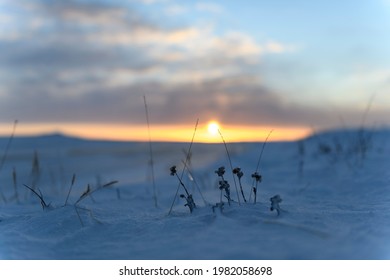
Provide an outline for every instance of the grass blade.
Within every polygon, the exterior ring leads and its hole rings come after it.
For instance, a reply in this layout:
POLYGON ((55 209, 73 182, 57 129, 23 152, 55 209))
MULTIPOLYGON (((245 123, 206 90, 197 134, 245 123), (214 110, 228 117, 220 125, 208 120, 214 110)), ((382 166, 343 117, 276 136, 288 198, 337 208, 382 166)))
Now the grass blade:
POLYGON ((6 147, 3 155, 0 162, 0 173, 6 160, 8 155, 9 150, 15 134, 16 129, 18 122, 18 120, 15 120, 14 123, 11 135, 10 136, 6 145, 6 147))
MULTIPOLYGON (((233 172, 233 168, 234 170, 232 163, 229 151, 227 147, 227 145, 222 134, 220 130, 218 128, 218 131, 220 135, 224 145, 227 155, 231 169, 231 172, 233 172)), ((239 205, 241 205, 240 200, 238 189, 235 177, 234 176, 233 174, 233 179, 237 195, 239 205)))
POLYGON ((255 196, 254 201, 255 205, 256 204, 257 196, 257 189, 259 181, 256 177, 259 176, 258 172, 260 165, 260 164, 265 147, 268 140, 273 131, 273 128, 268 134, 262 146, 257 163, 255 172, 253 173, 252 177, 254 177, 252 184, 249 200, 251 199, 252 191, 253 190, 255 196), (256 183, 256 188, 255 186, 256 183), (256 176, 253 176, 254 175, 256 176))
POLYGON ((48 206, 44 200, 43 197, 42 192, 41 194, 41 191, 39 195, 35 190, 28 186, 24 184, 25 187, 27 188, 32 192, 40 199, 42 207, 44 208, 42 209, 48 208, 48 206))
POLYGON ((77 175, 73 174, 70 187, 67 195, 66 200, 64 204, 64 206, 66 206, 69 198, 70 194, 75 182, 76 176, 77 175))
POLYGON ((145 94, 143 97, 144 99, 145 112, 147 125, 149 142, 149 146, 150 162, 152 176, 153 192, 153 198, 156 209, 158 206, 157 195, 157 191, 156 187, 154 169, 154 159, 152 145, 151 134, 150 129, 150 125, 148 109, 146 98, 145 94))

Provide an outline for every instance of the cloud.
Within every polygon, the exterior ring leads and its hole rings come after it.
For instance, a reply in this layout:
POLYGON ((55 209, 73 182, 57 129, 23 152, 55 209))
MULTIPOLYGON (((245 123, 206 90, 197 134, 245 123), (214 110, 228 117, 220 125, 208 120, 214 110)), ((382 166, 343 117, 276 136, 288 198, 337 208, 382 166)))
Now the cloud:
MULTIPOLYGON (((3 20, 21 22, 14 26, 12 40, 0 36, 0 78, 0 120, 9 122, 17 118, 25 122, 93 122, 116 123, 144 123, 143 95, 147 95, 152 118, 155 123, 193 123, 196 118, 206 119, 217 118, 224 123, 266 125, 273 124, 301 125, 309 122, 326 123, 327 112, 290 102, 284 92, 274 90, 263 82, 260 69, 262 57, 270 53, 276 54, 291 51, 290 47, 275 40, 259 42, 247 34, 235 31, 217 32, 210 26, 164 24, 162 19, 157 22, 140 13, 132 6, 127 6, 124 1, 113 5, 102 2, 66 1, 45 1, 41 0, 18 6, 23 18, 15 14, 3 20)), ((211 4, 199 3, 197 9, 220 12, 222 8, 211 4)))
MULTIPOLYGON (((238 33, 230 33, 220 36, 214 35, 212 29, 208 27, 179 27, 167 28, 148 21, 130 8, 124 17, 125 8, 92 3, 86 4, 73 1, 66 2, 60 1, 55 1, 48 5, 37 5, 41 2, 35 2, 35 5, 24 7, 26 11, 34 12, 32 17, 25 17, 26 23, 18 30, 24 35, 13 42, 0 41, 0 49, 4 55, 1 62, 9 68, 17 71, 22 80, 24 75, 30 76, 33 68, 37 77, 63 80, 63 73, 71 71, 77 74, 81 72, 80 77, 96 76, 96 73, 107 73, 106 79, 111 81, 115 80, 109 74, 121 72, 116 70, 127 68, 131 74, 128 82, 136 80, 131 76, 135 76, 141 80, 145 78, 149 81, 153 76, 149 70, 154 69, 154 77, 159 81, 172 81, 171 72, 175 77, 174 82, 187 82, 190 77, 194 77, 198 80, 210 79, 234 72, 242 71, 245 63, 252 63, 259 60, 261 49, 249 36, 238 33), (46 17, 43 24, 33 30, 26 29, 31 22, 46 17), (89 27, 95 25, 94 29, 89 27)), ((42 85, 51 83, 53 81, 43 81, 42 85)), ((81 84, 74 84, 76 88, 81 84)), ((83 83, 81 78, 78 83, 83 83)))
POLYGON ((108 94, 106 88, 92 87, 82 95, 70 96, 72 86, 63 86, 57 89, 54 95, 50 89, 43 93, 39 85, 33 86, 31 84, 19 86, 17 90, 26 92, 23 96, 17 95, 10 96, 6 105, 2 103, 0 107, 0 119, 11 121, 16 117, 24 122, 74 122, 109 123, 144 123, 144 112, 142 96, 147 95, 151 119, 154 124, 164 124, 169 123, 186 124, 191 123, 199 117, 203 122, 212 119, 217 119, 224 123, 243 125, 292 125, 310 125, 309 122, 324 123, 329 119, 327 112, 317 111, 295 104, 287 104, 281 95, 277 95, 253 79, 246 76, 238 76, 216 79, 196 85, 192 83, 185 83, 177 85, 169 85, 165 83, 156 83, 152 82, 111 88, 108 94), (10 116, 4 112, 12 111, 14 115, 10 116))
POLYGON ((209 2, 197 2, 195 6, 197 10, 201 11, 206 12, 217 14, 219 14, 223 12, 224 11, 223 7, 215 3, 209 2))
POLYGON ((267 43, 265 47, 266 47, 266 50, 272 53, 282 53, 286 51, 286 47, 281 44, 276 42, 271 41, 267 43))
POLYGON ((66 1, 51 1, 44 3, 46 5, 37 5, 33 6, 34 12, 39 11, 61 20, 63 20, 77 24, 100 25, 105 24, 120 23, 126 15, 126 10, 120 7, 113 6, 97 2, 88 2, 66 1))
POLYGON ((137 1, 147 5, 155 4, 159 3, 163 3, 170 2, 170 0, 135 0, 133 1, 137 1))
POLYGON ((188 8, 184 6, 175 4, 176 5, 171 5, 165 8, 165 13, 169 16, 173 16, 182 15, 188 13, 188 8))

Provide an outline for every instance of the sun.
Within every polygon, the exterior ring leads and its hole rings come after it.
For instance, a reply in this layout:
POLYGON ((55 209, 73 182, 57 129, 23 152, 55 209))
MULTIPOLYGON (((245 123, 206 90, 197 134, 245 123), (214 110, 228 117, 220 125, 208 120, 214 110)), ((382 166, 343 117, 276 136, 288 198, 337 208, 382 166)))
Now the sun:
POLYGON ((219 126, 218 122, 214 121, 210 121, 207 126, 208 133, 213 136, 215 136, 219 133, 220 125, 219 126))

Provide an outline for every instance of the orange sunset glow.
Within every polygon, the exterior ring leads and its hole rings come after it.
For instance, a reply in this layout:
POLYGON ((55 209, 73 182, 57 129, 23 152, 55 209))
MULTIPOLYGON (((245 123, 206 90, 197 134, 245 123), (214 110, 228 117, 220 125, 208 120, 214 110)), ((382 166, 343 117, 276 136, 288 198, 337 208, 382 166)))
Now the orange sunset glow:
MULTIPOLYGON (((19 123, 16 129, 16 136, 31 136, 43 134, 58 133, 88 139, 95 139, 121 141, 148 141, 148 131, 146 125, 122 125, 100 124, 35 124, 35 125, 19 123)), ((291 141, 300 139, 310 134, 311 130, 304 127, 272 127, 250 126, 241 126, 225 125, 219 124, 215 121, 209 121, 211 122, 199 123, 195 135, 194 142, 211 143, 218 143, 222 142, 221 136, 218 131, 219 130, 227 142, 245 142, 264 141, 271 130, 273 130, 271 135, 268 141, 291 141)), ((191 125, 151 125, 150 130, 152 141, 177 142, 190 142, 194 133, 195 124, 191 125)), ((0 125, 0 134, 4 136, 10 135, 12 130, 12 124, 4 125, 0 125)))

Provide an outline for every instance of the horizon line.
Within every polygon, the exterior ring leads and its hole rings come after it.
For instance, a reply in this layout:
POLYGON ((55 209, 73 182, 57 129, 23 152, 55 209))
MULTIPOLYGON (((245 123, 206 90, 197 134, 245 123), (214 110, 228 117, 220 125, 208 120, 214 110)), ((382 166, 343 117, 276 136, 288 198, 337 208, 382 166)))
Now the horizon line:
MULTIPOLYGON (((88 124, 73 124, 70 126, 59 126, 55 127, 51 126, 32 126, 26 125, 16 128, 15 138, 41 137, 58 135, 71 138, 75 138, 83 140, 121 142, 149 142, 147 131, 144 125, 126 125, 120 126, 88 124)), ((321 133, 335 131, 346 131, 364 129, 374 130, 379 128, 367 127, 339 127, 319 129, 304 127, 295 128, 287 127, 279 127, 274 128, 258 126, 221 126, 221 133, 226 142, 231 143, 240 143, 263 142, 267 140, 267 142, 295 142, 315 135, 321 133), (270 137, 267 139, 269 133, 270 137)), ((167 126, 151 126, 151 142, 182 143, 187 143, 191 142, 191 136, 194 132, 194 128, 187 126, 181 126, 175 125, 167 126)), ((221 135, 212 135, 207 130, 207 125, 201 124, 197 129, 193 143, 224 143, 221 135)), ((11 137, 11 128, 9 124, 5 126, 0 124, 0 138, 7 138, 11 137)), ((381 127, 380 130, 390 130, 390 127, 381 127)))

